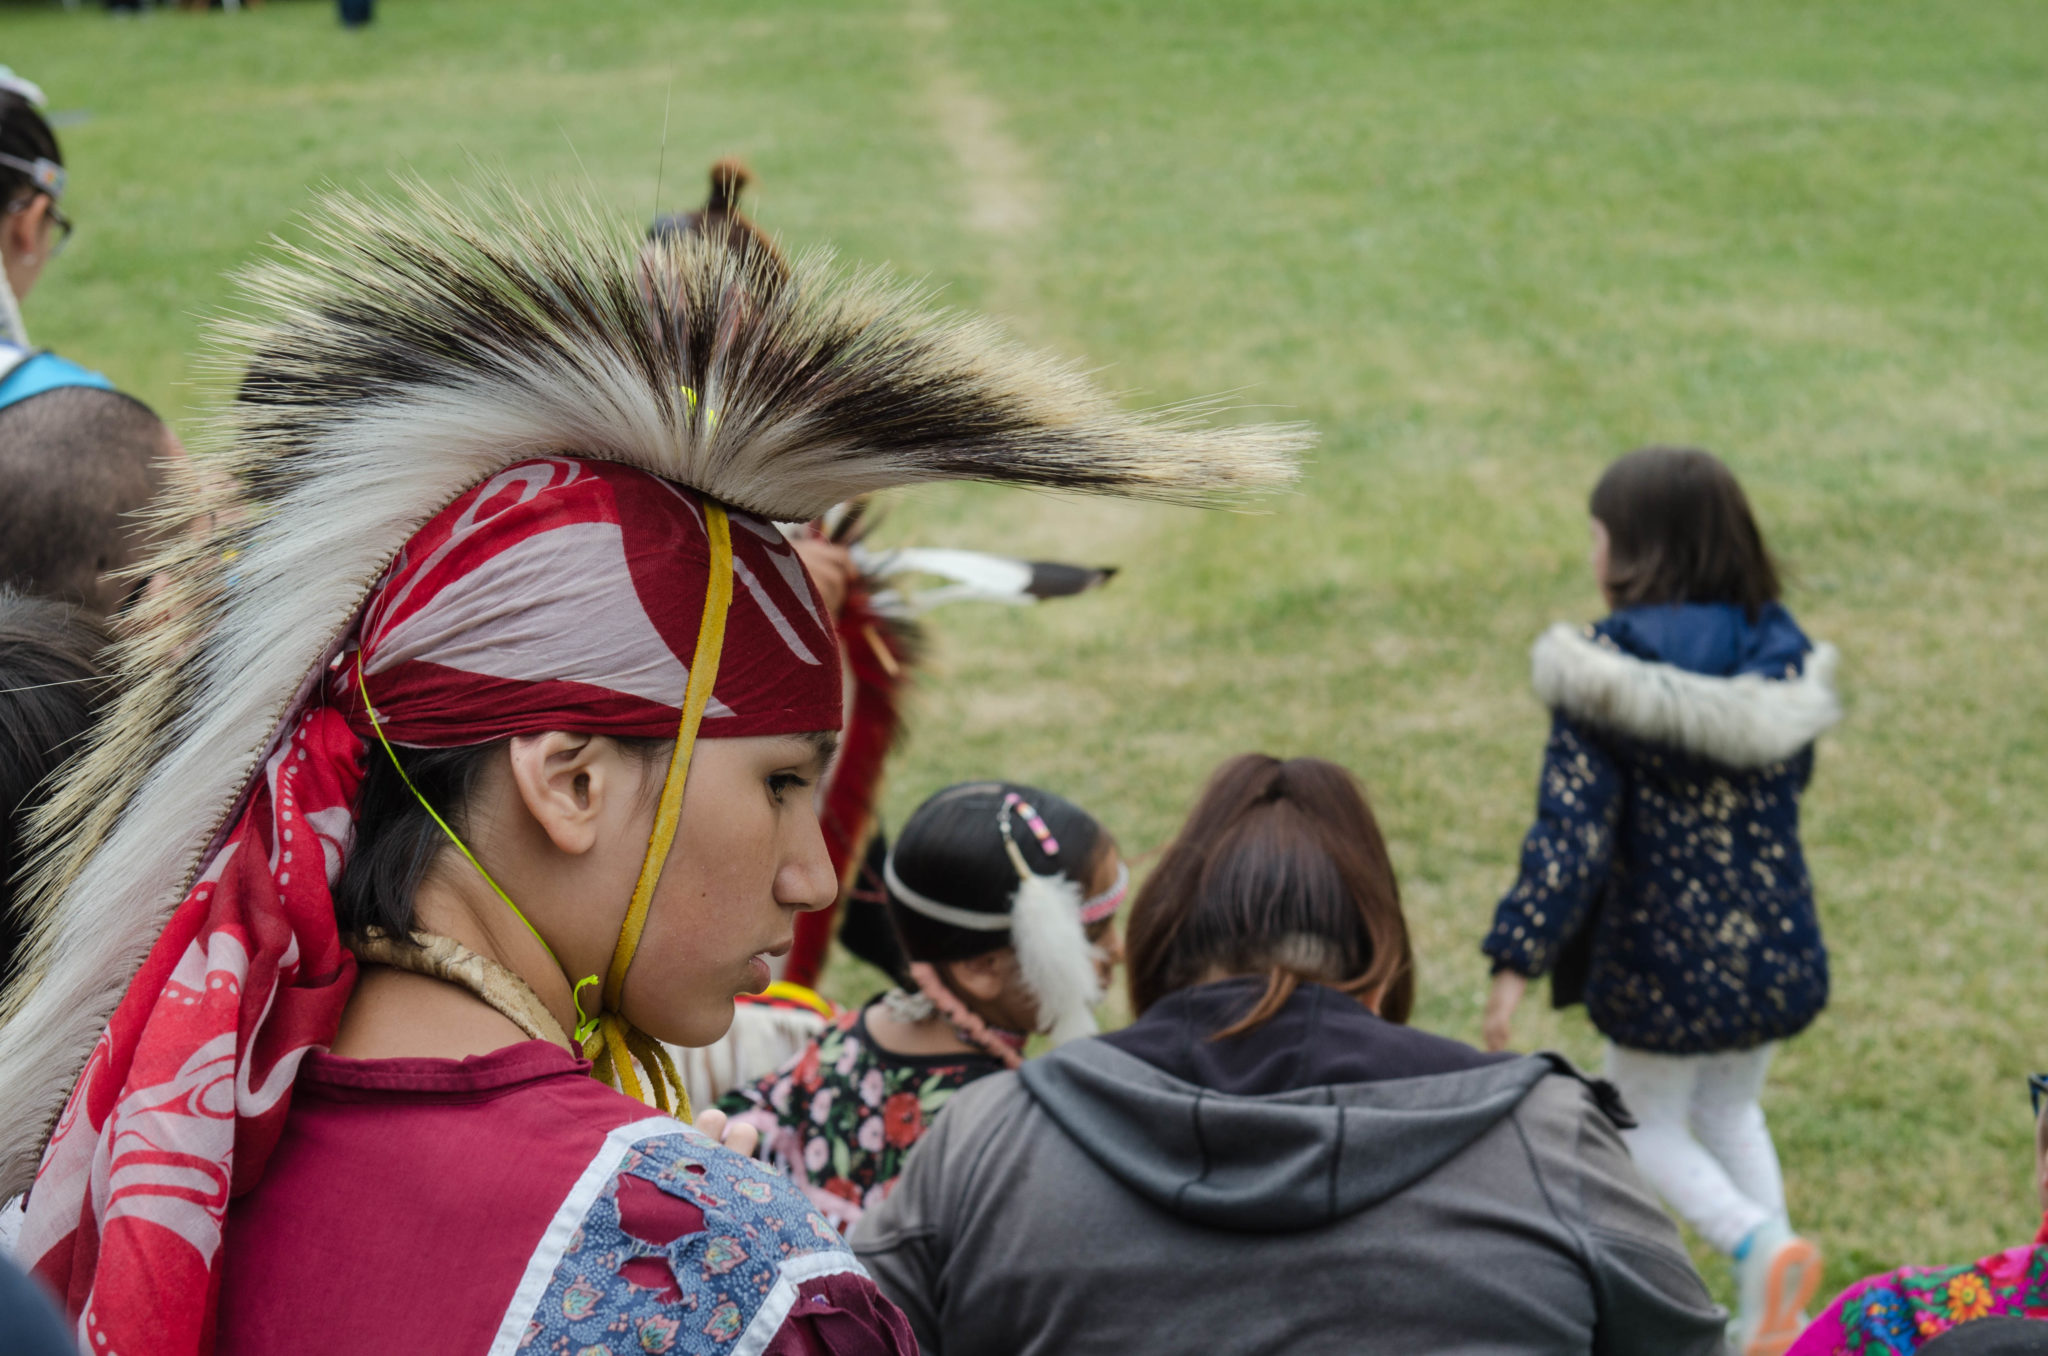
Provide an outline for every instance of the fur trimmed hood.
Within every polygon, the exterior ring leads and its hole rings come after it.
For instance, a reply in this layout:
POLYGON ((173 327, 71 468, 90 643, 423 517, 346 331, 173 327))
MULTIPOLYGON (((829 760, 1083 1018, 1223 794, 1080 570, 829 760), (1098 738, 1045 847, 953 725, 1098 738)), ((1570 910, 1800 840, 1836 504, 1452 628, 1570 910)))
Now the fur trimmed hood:
POLYGON ((388 202, 332 195, 317 206, 305 241, 242 276, 240 313, 216 329, 213 363, 238 393, 168 497, 166 520, 214 525, 200 540, 184 533, 149 567, 170 583, 117 658, 125 690, 32 828, 42 852, 18 899, 32 933, 22 973, 0 1002, 0 1198, 26 1188, 46 1133, 112 1010, 294 714, 345 642, 366 594, 415 529, 465 489, 531 456, 565 454, 628 463, 764 517, 799 521, 879 487, 965 478, 1187 502, 1235 498, 1288 483, 1311 436, 1300 426, 1207 427, 1190 407, 1133 415, 1092 386, 1073 364, 1014 346, 987 322, 934 310, 924 292, 808 254, 784 272, 762 252, 690 237, 643 243, 635 226, 588 200, 525 201, 501 183, 452 201, 413 185, 388 202))
POLYGON ((1583 722, 1651 743, 1673 746, 1695 756, 1736 768, 1762 767, 1791 757, 1840 720, 1842 711, 1833 685, 1839 656, 1832 644, 1815 644, 1797 678, 1777 679, 1752 672, 1720 677, 1630 655, 1579 627, 1557 622, 1540 636, 1532 650, 1532 679, 1537 696, 1547 707, 1583 722))

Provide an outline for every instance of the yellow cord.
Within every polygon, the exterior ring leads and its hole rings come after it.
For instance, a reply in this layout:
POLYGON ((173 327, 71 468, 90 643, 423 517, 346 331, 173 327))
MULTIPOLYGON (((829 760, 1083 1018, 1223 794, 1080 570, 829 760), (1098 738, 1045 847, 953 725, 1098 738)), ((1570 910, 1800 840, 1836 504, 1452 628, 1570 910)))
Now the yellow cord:
MULTIPOLYGON (((457 848, 489 886, 534 937, 558 969, 562 968, 560 961, 545 939, 452 828, 418 789, 401 763, 384 731, 382 723, 368 693, 360 646, 355 655, 356 672, 365 710, 373 730, 402 781, 453 845, 457 848)), ((578 1016, 577 1039, 582 1040, 587 1025, 594 1023, 595 1018, 585 1018, 582 1010, 581 989, 598 981, 598 976, 592 975, 576 983, 572 995, 578 1016)))
POLYGON ((622 1092, 648 1101, 632 1068, 635 1057, 648 1074, 656 1107, 668 1109, 663 1083, 671 1085, 683 1120, 693 1119, 687 1093, 665 1049, 622 1017, 624 981, 642 936, 653 895, 676 835, 695 740, 715 685, 733 589, 733 567, 729 521, 722 506, 704 502, 710 568, 700 628, 688 678, 678 732, 642 867, 624 919, 605 983, 598 1032, 585 1039, 595 1075, 615 1077, 622 1092))

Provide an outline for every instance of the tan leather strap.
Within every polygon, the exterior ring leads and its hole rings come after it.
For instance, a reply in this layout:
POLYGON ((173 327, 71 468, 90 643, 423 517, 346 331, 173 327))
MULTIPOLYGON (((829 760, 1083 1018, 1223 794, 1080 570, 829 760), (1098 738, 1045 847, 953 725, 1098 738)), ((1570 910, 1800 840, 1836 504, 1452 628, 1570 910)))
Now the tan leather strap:
POLYGON ((459 986, 511 1021, 530 1039, 545 1041, 581 1053, 537 994, 514 972, 495 961, 473 951, 451 937, 414 931, 410 945, 377 927, 346 937, 343 942, 359 960, 437 979, 459 986))

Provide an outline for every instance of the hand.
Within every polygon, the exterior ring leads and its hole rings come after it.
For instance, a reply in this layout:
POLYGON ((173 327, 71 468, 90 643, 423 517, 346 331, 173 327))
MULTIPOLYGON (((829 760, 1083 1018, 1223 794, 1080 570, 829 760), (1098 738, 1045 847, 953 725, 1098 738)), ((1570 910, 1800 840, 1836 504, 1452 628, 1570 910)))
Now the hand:
POLYGON ((850 552, 843 546, 820 537, 801 536, 794 539, 791 544, 817 589, 829 615, 837 618, 856 572, 850 552))
POLYGON ((708 1109, 696 1114, 693 1124, 700 1132, 745 1157, 753 1157, 760 1143, 760 1132, 749 1122, 729 1123, 726 1113, 716 1109, 708 1109))
POLYGON ((1486 1004, 1482 1024, 1483 1045, 1487 1051, 1503 1051, 1510 1044, 1512 1017, 1528 986, 1528 978, 1514 971, 1502 969, 1494 974, 1486 1004))

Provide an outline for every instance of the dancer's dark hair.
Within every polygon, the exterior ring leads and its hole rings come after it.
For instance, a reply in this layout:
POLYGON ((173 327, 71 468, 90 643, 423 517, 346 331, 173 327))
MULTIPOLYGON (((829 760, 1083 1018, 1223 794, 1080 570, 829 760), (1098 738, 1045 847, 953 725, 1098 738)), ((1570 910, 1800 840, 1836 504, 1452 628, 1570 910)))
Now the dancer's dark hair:
MULTIPOLYGON (((426 808, 430 805, 457 834, 468 839, 470 809, 480 781, 494 759, 504 759, 509 740, 443 748, 417 748, 394 745, 390 754, 375 739, 367 741, 365 774, 355 801, 354 841, 333 892, 336 921, 344 937, 378 927, 396 939, 409 940, 413 931, 416 893, 442 852, 455 853, 446 833, 426 808), (401 777, 393 758, 406 769, 401 777)), ((667 759, 674 741, 656 738, 614 737, 622 749, 650 768, 667 759)), ((659 792, 658 779, 645 793, 651 798, 659 792)))
POLYGON ((1381 1017, 1405 1023, 1413 1004, 1413 957, 1396 879, 1383 838, 1359 785, 1347 770, 1325 760, 1246 754, 1227 761, 1213 774, 1189 817, 1135 898, 1126 927, 1127 972, 1133 1008, 1141 1014, 1169 993, 1215 978, 1264 975, 1267 986, 1254 1006, 1217 1038, 1249 1030, 1276 1014, 1302 981, 1325 984, 1364 1000, 1376 999, 1381 1017))
MULTIPOLYGON (((61 166, 63 160, 54 132, 38 110, 21 94, 12 90, 0 90, 0 153, 30 163, 42 158, 61 166)), ((29 194, 43 191, 26 171, 0 163, 0 211, 10 207, 29 194)))
POLYGON ((0 937, 0 984, 11 977, 24 934, 13 903, 16 876, 23 866, 25 820, 52 790, 53 776, 80 746, 110 696, 100 657, 110 638, 99 621, 78 608, 0 587, 0 817, 0 937))
MULTIPOLYGON (((1033 787, 1005 782, 977 782, 952 785, 928 798, 906 822, 891 847, 896 878, 917 894, 954 908, 993 915, 1007 914, 1020 881, 999 826, 1006 796, 1014 794, 1035 811, 1059 849, 1051 854, 1015 810, 1011 811, 1012 838, 1030 870, 1040 875, 1063 874, 1086 890, 1092 875, 1113 841, 1090 814, 1061 796, 1033 787)), ((1011 945, 1010 931, 964 928, 924 915, 892 895, 888 906, 906 961, 935 962, 966 959, 1011 945)))
POLYGON ((1608 467, 1592 491, 1588 510, 1610 534, 1606 584, 1615 608, 1663 603, 1720 602, 1741 604, 1751 615, 1780 596, 1780 577, 1742 488, 1728 467, 1708 451, 1651 445, 1626 454, 1608 467))

